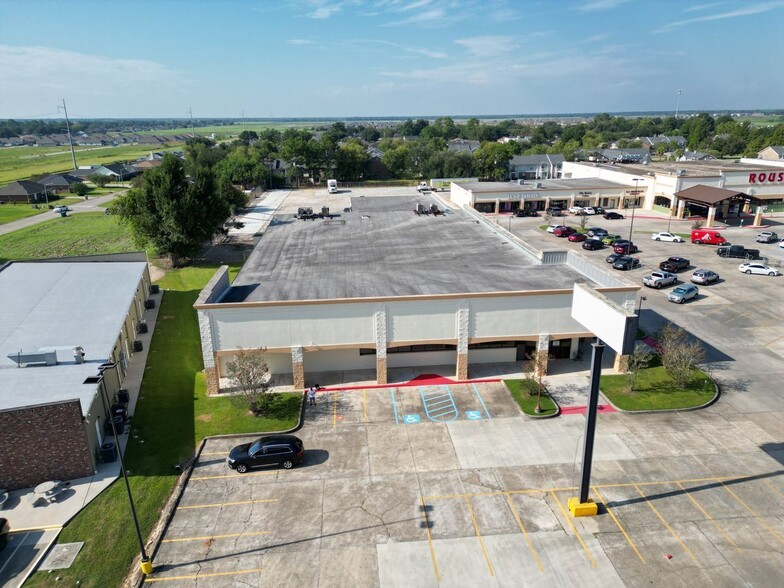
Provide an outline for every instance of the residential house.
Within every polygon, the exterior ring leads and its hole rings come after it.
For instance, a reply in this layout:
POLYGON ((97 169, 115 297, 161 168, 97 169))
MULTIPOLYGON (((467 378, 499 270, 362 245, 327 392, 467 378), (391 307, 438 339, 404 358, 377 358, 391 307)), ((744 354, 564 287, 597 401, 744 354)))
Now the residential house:
POLYGON ((684 148, 687 142, 685 138, 681 136, 675 136, 657 135, 652 137, 638 137, 637 139, 642 142, 643 145, 655 150, 660 144, 664 144, 666 147, 666 151, 671 151, 680 148, 684 148))
POLYGON ((40 147, 52 147, 57 146, 60 144, 52 138, 48 136, 43 136, 37 138, 35 142, 35 146, 40 147))
POLYGON ((641 163, 646 164, 652 162, 648 148, 644 148, 608 149, 602 149, 591 152, 588 157, 589 161, 594 161, 604 163, 641 163))
POLYGON ((505 144, 510 142, 525 143, 530 143, 530 137, 526 136, 525 137, 515 136, 513 137, 505 136, 498 139, 498 142, 505 144))
POLYGON ((447 147, 449 151, 461 153, 468 153, 470 154, 477 150, 480 146, 481 142, 477 140, 454 139, 447 142, 447 147))
POLYGON ((83 182, 83 180, 71 174, 52 174, 39 180, 39 183, 46 187, 50 193, 57 193, 68 192, 73 184, 83 182))
POLYGON ((22 180, 10 183, 0 188, 0 203, 14 202, 29 203, 37 203, 44 202, 46 198, 45 187, 40 183, 29 180, 22 180))
POLYGON ((513 156, 509 163, 509 177, 511 180, 524 179, 555 179, 561 177, 561 171, 562 165, 566 158, 561 154, 542 154, 540 155, 518 156, 513 156))
POLYGON ((368 164, 367 179, 374 180, 383 180, 390 179, 394 176, 387 166, 383 163, 382 158, 383 152, 375 146, 370 146, 365 150, 369 157, 368 164))
POLYGON ((784 146, 778 145, 780 146, 769 146, 757 153, 757 159, 774 160, 784 160, 784 146))
POLYGON ((696 151, 692 151, 686 150, 682 156, 677 161, 704 161, 717 159, 708 153, 696 151))

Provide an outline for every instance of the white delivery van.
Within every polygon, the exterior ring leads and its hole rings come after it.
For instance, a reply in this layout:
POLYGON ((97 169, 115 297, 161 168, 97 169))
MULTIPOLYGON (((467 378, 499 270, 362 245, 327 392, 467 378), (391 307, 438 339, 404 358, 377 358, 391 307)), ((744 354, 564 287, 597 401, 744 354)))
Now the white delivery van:
POLYGON ((337 181, 336 179, 328 179, 327 182, 328 193, 333 194, 337 193, 338 192, 337 181))

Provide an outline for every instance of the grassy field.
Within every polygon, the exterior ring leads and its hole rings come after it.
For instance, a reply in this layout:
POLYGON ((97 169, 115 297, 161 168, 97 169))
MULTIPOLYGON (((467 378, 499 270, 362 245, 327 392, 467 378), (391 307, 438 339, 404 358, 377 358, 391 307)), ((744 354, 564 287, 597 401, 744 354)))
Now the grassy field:
MULTIPOLYGON (((332 123, 306 122, 282 122, 266 122, 262 123, 256 122, 239 123, 230 125, 196 126, 195 131, 197 135, 209 135, 214 133, 217 136, 236 136, 245 130, 254 131, 258 132, 265 129, 274 128, 281 130, 292 127, 301 128, 310 128, 332 123)), ((154 135, 158 136, 175 135, 190 135, 192 132, 191 126, 178 128, 158 130, 143 131, 139 131, 137 135, 154 135)))
POLYGON ((52 215, 52 219, 46 222, 22 229, 0 236, 0 264, 12 258, 16 260, 120 252, 137 250, 131 239, 129 229, 119 224, 117 218, 100 213, 86 213, 62 218, 49 212, 45 212, 52 215))
POLYGON ((668 374, 662 365, 643 369, 638 374, 634 392, 628 392, 628 382, 625 375, 614 375, 602 376, 600 385, 602 393, 616 406, 624 410, 665 410, 689 408, 702 405, 711 400, 715 393, 712 382, 706 373, 697 369, 693 370, 692 381, 682 390, 668 374))
POLYGON ((546 416, 555 414, 557 411, 557 407, 544 389, 542 392, 540 406, 541 412, 537 415, 535 408, 537 401, 537 385, 535 381, 531 379, 519 380, 521 379, 505 380, 504 381, 514 399, 525 414, 534 416, 546 416))
MULTIPOLYGON (((17 147, 0 149, 0 185, 17 180, 29 178, 34 175, 68 171, 73 169, 73 165, 69 147, 17 147)), ((125 145, 116 147, 89 147, 75 148, 77 161, 77 165, 89 165, 131 161, 147 155, 152 151, 162 151, 161 147, 125 145)))
MULTIPOLYGON (((249 432, 287 429, 295 425, 299 415, 301 394, 282 394, 278 396, 270 418, 249 417, 224 399, 206 398, 197 318, 192 306, 200 290, 214 273, 216 267, 191 267, 170 272, 159 282, 164 291, 132 427, 138 434, 138 439, 130 438, 126 454, 126 465, 143 536, 147 537, 160 516, 160 511, 179 477, 172 465, 186 463, 203 436, 216 433, 249 432)), ((119 586, 131 567, 132 560, 140 552, 132 524, 124 484, 119 479, 67 525, 57 541, 63 543, 84 541, 84 546, 70 569, 56 571, 61 580, 57 585, 90 587, 119 586)), ((25 586, 52 586, 52 575, 40 572, 33 575, 25 586)))
POLYGON ((36 209, 27 204, 5 204, 0 206, 0 225, 39 214, 44 213, 47 209, 42 208, 36 209))

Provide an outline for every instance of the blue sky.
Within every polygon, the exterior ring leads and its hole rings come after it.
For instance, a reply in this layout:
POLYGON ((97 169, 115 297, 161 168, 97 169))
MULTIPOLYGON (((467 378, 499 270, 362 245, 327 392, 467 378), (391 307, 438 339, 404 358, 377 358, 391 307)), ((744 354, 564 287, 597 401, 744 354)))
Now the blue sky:
POLYGON ((784 108, 784 0, 695 0, 688 2, 669 0, 280 0, 234 1, 185 0, 81 1, 1 0, 0 5, 0 118, 32 118, 53 116, 62 97, 74 117, 184 117, 190 106, 197 117, 300 117, 468 115, 675 110, 677 89, 682 89, 681 110, 784 108))

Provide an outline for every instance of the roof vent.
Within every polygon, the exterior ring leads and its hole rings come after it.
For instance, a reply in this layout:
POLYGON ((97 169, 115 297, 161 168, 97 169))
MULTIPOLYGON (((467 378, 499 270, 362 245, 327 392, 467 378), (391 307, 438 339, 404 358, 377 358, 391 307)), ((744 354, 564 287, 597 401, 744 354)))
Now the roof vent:
POLYGON ((7 354, 8 358, 17 362, 19 368, 24 364, 37 364, 42 363, 48 366, 57 365, 57 356, 55 350, 43 351, 39 350, 35 352, 26 352, 19 350, 18 352, 7 354))
POLYGON ((79 346, 73 347, 73 354, 75 363, 78 364, 84 363, 84 359, 85 353, 83 347, 79 346))
POLYGON ((539 188, 543 188, 543 183, 539 182, 536 183, 536 188, 541 189, 539 188))

